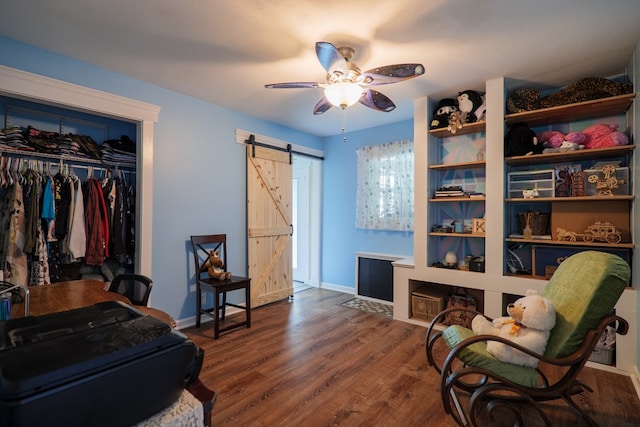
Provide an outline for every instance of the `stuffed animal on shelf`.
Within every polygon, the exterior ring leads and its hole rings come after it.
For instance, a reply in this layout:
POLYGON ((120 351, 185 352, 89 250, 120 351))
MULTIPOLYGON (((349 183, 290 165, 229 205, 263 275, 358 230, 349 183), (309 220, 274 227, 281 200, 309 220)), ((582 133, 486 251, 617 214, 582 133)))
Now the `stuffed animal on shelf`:
POLYGON ((463 127, 462 113, 459 111, 455 111, 451 113, 450 112, 448 119, 448 121, 447 130, 453 134, 454 134, 460 129, 463 127))
POLYGON ((629 143, 629 138, 625 133, 618 131, 618 125, 596 124, 586 128, 582 131, 586 137, 584 143, 585 148, 591 149, 596 148, 601 148, 625 145, 629 143))
POLYGON ((452 98, 442 98, 438 103, 438 104, 434 110, 430 128, 435 129, 447 127, 449 124, 449 120, 450 114, 458 111, 457 105, 457 101, 452 98))
POLYGON ((525 123, 520 122, 512 125, 506 135, 505 140, 504 153, 505 157, 529 155, 542 153, 544 147, 538 140, 535 132, 525 123))
POLYGON ((208 258, 203 264, 201 268, 200 272, 207 271, 209 276, 210 277, 217 280, 224 280, 232 278, 232 272, 226 272, 223 270, 224 264, 222 260, 219 256, 219 252, 211 250, 208 258))
POLYGON ((585 148, 583 144, 586 138, 585 134, 581 132, 571 132, 567 134, 553 130, 548 130, 537 133, 538 142, 542 144, 545 149, 543 152, 568 151, 567 149, 580 149, 585 148), (561 150, 546 150, 549 149, 559 149, 561 148, 566 148, 561 150))
POLYGON ((460 110, 462 123, 472 123, 481 120, 484 116, 486 108, 485 97, 476 91, 470 90, 466 90, 459 93, 457 97, 458 110, 460 110))
POLYGON ((507 111, 510 113, 515 113, 553 107, 609 97, 621 95, 634 92, 632 83, 619 82, 599 77, 588 77, 579 80, 549 95, 543 97, 539 90, 532 88, 515 88, 510 94, 507 100, 507 111))
MULTIPOLYGON (((506 307, 509 316, 497 318, 491 322, 482 315, 476 315, 472 322, 472 330, 477 335, 492 335, 501 337, 518 344, 539 354, 543 354, 549 338, 551 329, 556 325, 556 313, 551 301, 540 295, 534 290, 527 290, 526 295, 506 307)), ((487 351, 501 361, 523 366, 536 367, 538 363, 537 359, 498 341, 487 341, 487 351)))

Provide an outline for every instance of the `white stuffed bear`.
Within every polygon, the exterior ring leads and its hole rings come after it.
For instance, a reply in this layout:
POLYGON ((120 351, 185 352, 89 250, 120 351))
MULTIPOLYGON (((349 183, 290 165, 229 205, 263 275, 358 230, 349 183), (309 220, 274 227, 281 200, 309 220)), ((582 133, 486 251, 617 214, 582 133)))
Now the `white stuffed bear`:
MULTIPOLYGON (((472 329, 476 335, 496 335, 514 342, 539 354, 543 354, 552 329, 556 321, 556 313, 551 301, 532 290, 527 290, 526 295, 507 306, 508 317, 501 317, 489 322, 483 315, 476 315, 472 322, 472 329)), ((487 351, 501 361, 528 367, 537 367, 537 359, 507 345, 494 341, 487 341, 487 351)))

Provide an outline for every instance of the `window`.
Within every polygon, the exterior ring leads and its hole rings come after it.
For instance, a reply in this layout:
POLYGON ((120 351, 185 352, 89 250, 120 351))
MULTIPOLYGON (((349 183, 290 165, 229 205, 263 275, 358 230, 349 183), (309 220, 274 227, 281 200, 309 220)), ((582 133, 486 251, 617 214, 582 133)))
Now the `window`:
POLYGON ((357 157, 357 185, 356 228, 404 231, 413 231, 414 205, 413 201, 414 173, 414 163, 413 140, 403 140, 376 145, 360 147, 356 149, 357 157))

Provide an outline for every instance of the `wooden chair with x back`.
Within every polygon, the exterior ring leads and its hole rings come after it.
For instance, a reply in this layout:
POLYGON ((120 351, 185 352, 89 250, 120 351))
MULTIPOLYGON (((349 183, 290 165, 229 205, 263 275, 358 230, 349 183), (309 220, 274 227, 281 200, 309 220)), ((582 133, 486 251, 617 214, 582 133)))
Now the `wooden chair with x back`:
POLYGON ((192 235, 191 239, 196 279, 196 327, 200 327, 200 317, 203 313, 213 318, 214 324, 214 339, 218 339, 220 333, 245 326, 249 329, 251 322, 250 278, 242 277, 231 274, 229 278, 223 277, 222 273, 227 273, 227 257, 228 251, 226 234, 213 234, 209 235, 192 235), (225 323, 226 307, 233 307, 245 311, 245 320, 240 322, 231 321, 227 324, 221 325, 221 321, 225 323), (227 293, 238 290, 244 290, 244 304, 231 302, 227 298, 227 293), (210 304, 203 304, 202 297, 202 292, 211 292, 212 300, 210 304), (223 265, 212 265, 215 253, 223 265), (214 269, 210 275, 209 269, 214 269))

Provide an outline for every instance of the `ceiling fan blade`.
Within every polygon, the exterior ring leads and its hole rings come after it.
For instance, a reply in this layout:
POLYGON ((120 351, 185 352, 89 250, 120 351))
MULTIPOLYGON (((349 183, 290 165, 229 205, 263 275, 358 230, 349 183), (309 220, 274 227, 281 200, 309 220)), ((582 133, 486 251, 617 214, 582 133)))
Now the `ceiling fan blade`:
POLYGON ((316 42, 316 53, 319 61, 325 70, 330 74, 338 73, 342 75, 347 75, 349 71, 349 67, 347 61, 333 44, 326 42, 316 42))
POLYGON ((320 87, 320 83, 316 82, 289 82, 287 83, 265 84, 265 88, 315 88, 320 87))
POLYGON ((328 101, 326 97, 323 96, 318 102, 315 106, 313 110, 313 114, 316 115, 322 114, 332 107, 332 104, 328 101))
POLYGON ((394 103, 385 95, 377 91, 370 89, 364 89, 363 96, 359 100, 360 103, 370 108, 380 111, 384 112, 388 112, 392 111, 396 107, 394 103))
POLYGON ((424 74, 425 70, 423 64, 417 64, 412 63, 408 64, 398 64, 385 66, 376 68, 366 71, 362 74, 363 79, 361 84, 368 85, 381 85, 393 83, 417 77, 424 74))

